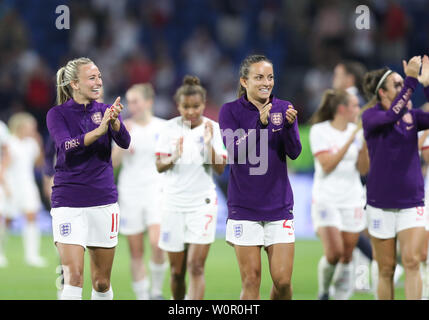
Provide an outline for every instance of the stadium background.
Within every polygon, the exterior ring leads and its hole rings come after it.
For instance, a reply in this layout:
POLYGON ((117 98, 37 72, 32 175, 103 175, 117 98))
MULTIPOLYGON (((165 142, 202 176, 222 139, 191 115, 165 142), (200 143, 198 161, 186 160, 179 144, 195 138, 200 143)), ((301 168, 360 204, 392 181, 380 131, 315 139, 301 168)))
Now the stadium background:
MULTIPOLYGON (((197 75, 208 90, 208 99, 205 115, 215 120, 223 103, 234 100, 236 95, 238 67, 241 60, 250 53, 264 53, 274 62, 276 82, 274 95, 292 101, 298 110, 303 153, 296 161, 290 161, 291 182, 294 192, 297 239, 296 262, 306 264, 312 279, 314 292, 294 298, 314 299, 316 295, 316 265, 321 253, 321 246, 315 239, 310 217, 310 211, 313 162, 308 143, 308 120, 317 107, 323 91, 331 86, 334 65, 342 59, 353 59, 364 63, 368 69, 388 66, 402 73, 401 59, 429 52, 429 0, 379 0, 375 1, 307 0, 156 0, 1 0, 0 7, 0 119, 6 122, 13 113, 24 110, 30 112, 37 118, 40 132, 46 142, 48 134, 45 121, 46 112, 55 104, 55 71, 70 59, 81 56, 88 56, 94 60, 102 72, 106 103, 112 103, 116 96, 124 96, 126 89, 136 82, 151 82, 156 89, 155 115, 167 119, 178 115, 172 96, 185 74, 197 75), (357 18, 356 7, 363 4, 370 8, 370 29, 358 30, 355 24, 357 18), (57 29, 56 20, 60 14, 55 12, 58 5, 66 5, 70 10, 70 29, 57 29)), ((40 271, 40 275, 54 280, 46 280, 46 285, 52 293, 39 297, 40 289, 27 284, 22 289, 10 274, 17 272, 21 280, 26 272, 22 262, 19 234, 23 218, 16 219, 13 224, 6 254, 11 256, 10 267, 0 270, 0 299, 54 299, 55 267, 58 263, 51 245, 51 230, 48 202, 44 199, 45 208, 39 213, 39 223, 45 234, 43 252, 52 257, 50 269, 40 271), (16 289, 18 293, 11 295, 2 283, 16 289)), ((220 201, 217 233, 219 239, 211 251, 208 265, 219 256, 214 249, 228 250, 227 258, 234 259, 232 250, 223 243, 226 212, 225 201, 220 201)), ((120 239, 122 256, 117 253, 115 265, 124 260, 123 272, 127 273, 128 256, 124 239, 120 239)), ((228 169, 217 179, 219 197, 224 200, 228 177, 228 169)), ((420 87, 414 97, 414 106, 419 107, 425 100, 420 87)), ((235 299, 239 294, 219 294, 210 297, 217 299, 235 299)), ((41 185, 41 169, 35 168, 36 179, 41 185)), ((121 298, 132 298, 131 292, 121 298)), ((240 276, 236 271, 236 284, 240 276)))

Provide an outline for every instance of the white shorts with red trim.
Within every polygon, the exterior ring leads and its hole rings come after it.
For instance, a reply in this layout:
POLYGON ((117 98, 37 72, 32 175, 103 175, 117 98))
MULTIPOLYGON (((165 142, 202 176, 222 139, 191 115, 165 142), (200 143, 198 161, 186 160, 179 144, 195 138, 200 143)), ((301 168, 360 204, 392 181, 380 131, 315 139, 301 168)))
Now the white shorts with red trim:
POLYGON ((84 247, 96 247, 111 248, 116 246, 118 242, 118 234, 120 219, 119 205, 116 203, 107 205, 80 208, 62 207, 51 209, 53 236, 55 243, 73 244, 80 245, 84 247))
POLYGON ((380 239, 386 239, 395 238, 398 233, 406 229, 426 226, 426 212, 425 207, 416 207, 404 209, 383 209, 377 208, 367 205, 366 209, 368 216, 368 231, 372 237, 380 239))
POLYGON ((206 199, 205 204, 197 208, 187 211, 183 209, 165 207, 163 208, 160 232, 159 247, 163 250, 169 252, 181 252, 185 250, 185 244, 210 244, 214 242, 215 238, 217 218, 217 211, 218 207, 216 193, 211 197, 206 199))
POLYGON ((357 233, 363 231, 366 227, 367 223, 366 214, 362 207, 360 206, 348 208, 338 208, 338 207, 325 204, 319 204, 313 203, 311 207, 311 214, 314 231, 317 232, 317 229, 321 227, 335 227, 344 232, 357 233))
POLYGON ((230 244, 244 246, 263 246, 267 247, 274 244, 283 243, 295 243, 294 223, 293 219, 289 220, 267 221, 260 221, 238 220, 228 219, 226 229, 226 241, 230 244))

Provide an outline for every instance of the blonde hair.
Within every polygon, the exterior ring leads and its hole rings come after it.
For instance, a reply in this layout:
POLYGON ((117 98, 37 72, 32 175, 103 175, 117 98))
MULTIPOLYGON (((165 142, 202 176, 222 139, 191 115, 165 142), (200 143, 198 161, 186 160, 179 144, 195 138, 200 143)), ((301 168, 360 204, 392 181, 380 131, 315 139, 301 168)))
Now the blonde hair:
POLYGON ((13 135, 17 135, 22 126, 27 123, 36 123, 36 119, 29 113, 25 112, 18 112, 14 114, 13 114, 8 121, 8 126, 10 131, 13 135))
POLYGON ((64 103, 68 100, 72 98, 73 89, 70 85, 72 81, 78 81, 78 76, 79 66, 94 63, 91 59, 83 57, 80 58, 75 59, 68 62, 65 66, 60 68, 57 72, 56 78, 57 86, 57 104, 60 105, 64 103))
POLYGON ((145 100, 154 100, 155 96, 155 94, 153 86, 149 83, 142 83, 138 84, 135 84, 128 89, 127 92, 134 91, 139 92, 145 100))

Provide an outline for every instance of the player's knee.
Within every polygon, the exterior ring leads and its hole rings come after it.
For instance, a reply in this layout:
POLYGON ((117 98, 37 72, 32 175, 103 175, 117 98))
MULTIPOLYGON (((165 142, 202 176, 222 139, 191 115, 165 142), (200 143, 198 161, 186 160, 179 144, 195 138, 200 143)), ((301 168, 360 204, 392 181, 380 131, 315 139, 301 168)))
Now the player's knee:
POLYGON ((83 272, 80 270, 76 269, 74 270, 69 270, 68 274, 69 282, 68 284, 72 286, 78 287, 82 287, 83 285, 83 272))
POLYGON ((193 261, 188 262, 187 268, 191 276, 197 277, 198 276, 202 276, 204 273, 204 262, 197 260, 193 261))
POLYGON ((339 249, 341 248, 337 248, 332 250, 326 254, 326 258, 329 264, 333 265, 337 264, 343 255, 343 250, 339 249))
POLYGON ((105 292, 109 290, 110 286, 110 281, 107 279, 96 279, 93 284, 94 290, 98 292, 105 292))
POLYGON ((389 263, 391 264, 387 264, 380 266, 379 264, 379 277, 391 279, 393 279, 395 268, 396 267, 395 263, 389 263))
POLYGON ((249 272, 244 275, 242 280, 243 284, 242 284, 244 288, 253 288, 257 287, 259 288, 261 278, 261 274, 260 271, 256 270, 251 271, 253 272, 249 272))
POLYGON ((402 257, 402 263, 405 269, 408 270, 419 270, 420 266, 421 257, 417 254, 410 253, 408 254, 404 254, 402 257))
POLYGON ((282 278, 274 280, 274 284, 277 290, 278 291, 283 293, 288 291, 291 290, 291 279, 287 277, 282 277, 282 278))
POLYGON ((185 273, 183 268, 174 266, 170 266, 171 273, 171 277, 173 281, 184 281, 185 277, 185 273))

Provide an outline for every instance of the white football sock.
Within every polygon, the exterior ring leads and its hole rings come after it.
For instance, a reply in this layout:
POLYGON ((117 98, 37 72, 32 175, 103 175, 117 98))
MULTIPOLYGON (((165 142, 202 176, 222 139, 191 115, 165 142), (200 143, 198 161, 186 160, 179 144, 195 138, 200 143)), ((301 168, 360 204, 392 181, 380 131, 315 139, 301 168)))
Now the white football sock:
POLYGON ((113 300, 113 291, 111 285, 109 289, 107 292, 103 292, 105 293, 95 291, 94 288, 92 289, 91 300, 113 300))
POLYGON ((165 271, 166 271, 168 265, 166 262, 162 264, 157 264, 151 261, 149 262, 149 266, 151 277, 151 295, 154 297, 161 296, 162 294, 165 275, 165 271))
POLYGON ((335 271, 336 265, 333 265, 328 262, 325 256, 322 256, 318 264, 318 291, 319 297, 321 294, 325 294, 329 293, 329 286, 332 280, 335 271))
POLYGON ((143 280, 140 280, 132 283, 132 286, 136 296, 137 301, 138 300, 149 300, 149 289, 150 283, 146 276, 143 280))
POLYGON ((61 300, 82 300, 82 288, 65 284, 61 294, 61 300))
POLYGON ((346 264, 344 263, 338 263, 335 272, 333 279, 334 293, 333 299, 338 300, 346 300, 350 299, 353 294, 354 289, 354 285, 353 280, 354 279, 353 274, 354 271, 353 266, 354 266, 352 262, 346 264))

